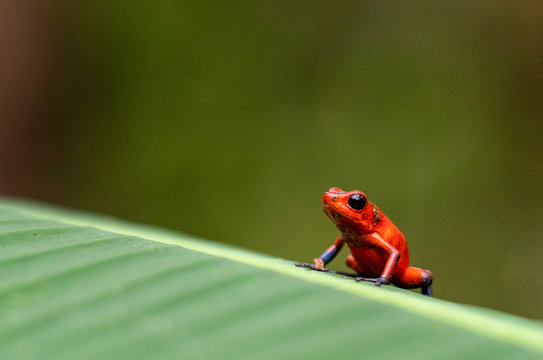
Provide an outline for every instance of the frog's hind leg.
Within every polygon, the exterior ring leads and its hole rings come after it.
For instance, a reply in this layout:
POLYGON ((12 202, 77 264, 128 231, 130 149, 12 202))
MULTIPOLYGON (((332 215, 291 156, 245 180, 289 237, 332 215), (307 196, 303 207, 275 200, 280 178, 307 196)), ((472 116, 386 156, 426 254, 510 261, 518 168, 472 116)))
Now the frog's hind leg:
POLYGON ((432 297, 432 290, 431 286, 433 279, 431 271, 415 267, 409 266, 400 279, 394 281, 394 285, 402 288, 409 289, 422 287, 422 294, 432 297))
POLYGON ((356 261, 352 255, 353 254, 349 254, 346 259, 346 265, 350 268, 354 270, 357 274, 360 274, 364 272, 364 271, 362 268, 356 261))

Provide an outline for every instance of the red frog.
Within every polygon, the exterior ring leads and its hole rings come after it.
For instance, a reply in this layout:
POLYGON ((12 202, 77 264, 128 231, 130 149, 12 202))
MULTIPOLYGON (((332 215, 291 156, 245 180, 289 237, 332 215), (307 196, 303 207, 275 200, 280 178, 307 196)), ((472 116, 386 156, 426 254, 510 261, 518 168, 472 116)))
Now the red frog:
POLYGON ((330 272, 325 266, 332 260, 346 243, 349 247, 351 253, 346 260, 347 265, 355 271, 357 275, 335 272, 341 274, 353 276, 357 281, 369 281, 374 283, 378 286, 391 283, 401 288, 422 288, 422 294, 432 296, 432 275, 431 271, 409 266, 409 254, 406 240, 404 236, 392 222, 374 204, 367 200, 366 195, 360 191, 344 191, 339 188, 332 188, 322 196, 323 209, 326 214, 334 223, 340 232, 335 243, 331 246, 318 258, 314 259, 314 264, 295 264, 298 266, 310 268, 314 270, 330 272))

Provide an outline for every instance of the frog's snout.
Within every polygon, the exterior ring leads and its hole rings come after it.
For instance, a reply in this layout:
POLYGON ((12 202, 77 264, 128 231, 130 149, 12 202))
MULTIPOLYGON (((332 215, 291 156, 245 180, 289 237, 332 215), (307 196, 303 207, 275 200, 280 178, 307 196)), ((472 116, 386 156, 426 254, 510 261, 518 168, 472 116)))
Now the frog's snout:
POLYGON ((323 205, 326 206, 330 206, 332 202, 336 202, 338 195, 339 195, 345 192, 341 189, 336 187, 331 187, 327 192, 323 194, 322 201, 323 205))

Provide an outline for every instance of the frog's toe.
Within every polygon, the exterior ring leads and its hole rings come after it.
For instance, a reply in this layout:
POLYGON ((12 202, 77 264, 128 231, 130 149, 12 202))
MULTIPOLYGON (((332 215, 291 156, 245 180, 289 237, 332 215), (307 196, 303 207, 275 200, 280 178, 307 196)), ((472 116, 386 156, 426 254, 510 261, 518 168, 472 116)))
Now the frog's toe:
POLYGON ((295 263, 296 268, 297 267, 301 267, 306 268, 313 270, 316 270, 314 264, 304 263, 295 263))
POLYGON ((384 277, 380 277, 376 283, 376 285, 381 285, 381 284, 385 285, 389 285, 391 282, 392 281, 388 278, 384 277))

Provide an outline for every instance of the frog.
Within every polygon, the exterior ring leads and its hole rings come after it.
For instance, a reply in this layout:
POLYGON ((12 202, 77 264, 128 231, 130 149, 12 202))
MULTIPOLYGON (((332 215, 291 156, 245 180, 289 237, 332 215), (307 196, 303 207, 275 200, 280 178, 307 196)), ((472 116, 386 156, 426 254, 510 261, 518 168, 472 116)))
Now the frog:
POLYGON ((377 206, 367 199, 366 194, 358 190, 346 191, 334 186, 322 195, 322 206, 325 213, 335 225, 340 233, 335 242, 324 251, 319 257, 314 259, 312 264, 296 262, 296 266, 324 272, 331 272, 352 277, 357 281, 371 282, 378 286, 392 284, 400 288, 409 289, 421 288, 421 294, 433 297, 432 291, 433 275, 431 271, 409 265, 409 253, 406 239, 403 234, 394 224, 377 206), (351 253, 346 258, 346 265, 356 272, 353 274, 329 270, 325 266, 332 261, 346 243, 351 253))

